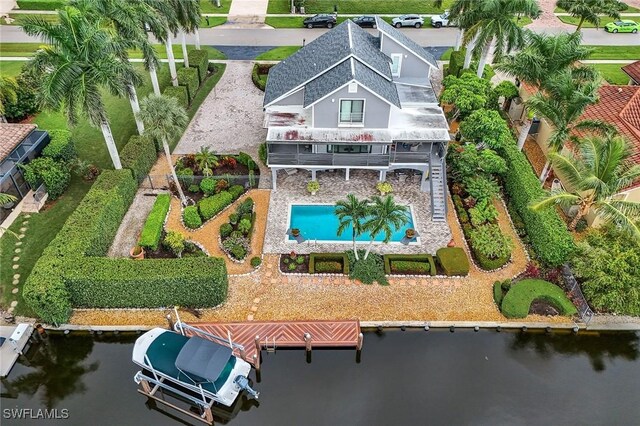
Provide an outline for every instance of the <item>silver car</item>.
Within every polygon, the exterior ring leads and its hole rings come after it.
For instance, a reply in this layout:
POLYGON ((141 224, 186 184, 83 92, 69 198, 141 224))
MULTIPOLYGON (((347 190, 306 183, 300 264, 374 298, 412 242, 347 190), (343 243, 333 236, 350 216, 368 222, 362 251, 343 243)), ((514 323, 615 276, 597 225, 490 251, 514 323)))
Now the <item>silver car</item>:
POLYGON ((397 17, 392 20, 392 25, 397 28, 406 27, 412 27, 419 28, 424 25, 424 20, 421 16, 413 14, 408 14, 397 17))

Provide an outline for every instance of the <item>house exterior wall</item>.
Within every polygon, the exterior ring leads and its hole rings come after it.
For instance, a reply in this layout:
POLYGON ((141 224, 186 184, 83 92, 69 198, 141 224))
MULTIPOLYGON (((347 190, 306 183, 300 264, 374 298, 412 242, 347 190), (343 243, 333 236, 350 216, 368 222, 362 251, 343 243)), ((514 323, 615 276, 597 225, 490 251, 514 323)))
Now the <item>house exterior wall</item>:
POLYGON ((358 84, 357 93, 348 93, 348 86, 337 91, 315 104, 314 121, 313 126, 316 128, 334 128, 338 127, 339 111, 341 99, 364 99, 364 128, 388 128, 390 110, 391 106, 386 102, 358 84))
POLYGON ((386 35, 382 34, 381 51, 390 57, 395 53, 400 53, 404 55, 401 62, 400 77, 428 77, 430 72, 430 66, 412 52, 386 35))
POLYGON ((286 97, 273 104, 274 105, 288 106, 289 105, 303 105, 304 92, 304 88, 301 89, 286 97))

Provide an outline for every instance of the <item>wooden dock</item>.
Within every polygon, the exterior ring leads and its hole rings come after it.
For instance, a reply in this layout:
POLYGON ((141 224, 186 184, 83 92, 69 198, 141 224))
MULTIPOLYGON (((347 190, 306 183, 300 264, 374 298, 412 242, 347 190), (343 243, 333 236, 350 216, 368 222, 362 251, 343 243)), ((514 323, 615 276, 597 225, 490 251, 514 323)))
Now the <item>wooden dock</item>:
MULTIPOLYGON (((262 348, 268 351, 283 347, 292 348, 305 348, 308 352, 314 347, 351 347, 358 350, 362 349, 363 338, 358 320, 345 320, 343 321, 260 321, 229 323, 192 323, 188 324, 205 332, 233 342, 244 347, 243 352, 235 348, 234 353, 259 369, 262 348)), ((185 330, 187 335, 197 334, 190 330, 185 330)))

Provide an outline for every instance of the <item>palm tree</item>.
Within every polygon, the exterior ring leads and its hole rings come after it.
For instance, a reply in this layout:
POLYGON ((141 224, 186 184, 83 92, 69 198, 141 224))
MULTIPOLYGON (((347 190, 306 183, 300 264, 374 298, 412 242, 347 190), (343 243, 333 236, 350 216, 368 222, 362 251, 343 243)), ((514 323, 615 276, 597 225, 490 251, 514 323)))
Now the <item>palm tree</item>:
POLYGON ((15 202, 17 199, 16 197, 10 194, 4 193, 0 193, 0 205, 2 205, 15 202))
POLYGON ((495 42, 494 54, 497 59, 517 48, 521 48, 525 43, 525 31, 517 24, 516 17, 524 16, 534 19, 538 17, 541 13, 536 0, 479 0, 473 8, 473 13, 463 15, 460 20, 461 25, 466 28, 464 37, 465 45, 474 40, 473 52, 480 55, 477 73, 478 77, 482 77, 491 46, 495 42))
POLYGON ((163 147, 166 159, 169 165, 173 179, 176 184, 182 204, 186 205, 187 201, 176 175, 175 169, 172 162, 170 149, 168 143, 169 140, 180 136, 188 121, 188 117, 184 108, 180 106, 176 98, 163 96, 150 95, 141 101, 139 116, 141 120, 145 123, 147 129, 146 133, 149 137, 162 142, 163 147))
POLYGON ((218 157, 212 152, 208 146, 202 146, 199 152, 195 154, 195 159, 198 165, 198 166, 205 176, 208 176, 212 174, 212 168, 218 165, 218 157))
POLYGON ((384 199, 379 196, 372 197, 370 207, 370 216, 363 225, 364 229, 370 233, 370 243, 363 259, 367 259, 375 239, 377 235, 383 232, 385 236, 384 242, 388 243, 393 233, 398 229, 408 223, 409 219, 408 213, 409 211, 407 207, 402 205, 396 204, 391 196, 387 195, 384 199))
POLYGON ((537 210, 558 203, 563 206, 578 206, 578 211, 568 227, 573 230, 580 219, 593 209, 596 215, 628 232, 640 242, 640 202, 620 200, 615 196, 640 178, 640 165, 632 162, 628 145, 623 137, 608 135, 604 137, 598 136, 590 136, 583 139, 577 144, 578 155, 571 153, 565 154, 553 153, 549 156, 555 168, 563 178, 570 190, 561 189, 553 191, 547 196, 532 204, 532 209, 537 210))
POLYGON ((564 9, 570 16, 580 19, 575 31, 579 33, 585 21, 591 23, 597 28, 600 24, 600 19, 603 14, 612 18, 620 19, 620 11, 627 9, 625 3, 617 0, 557 0, 557 7, 564 9))
MULTIPOLYGON (((464 15, 465 12, 469 13, 476 0, 454 0, 449 6, 449 21, 455 23, 459 29, 454 47, 454 51, 459 51, 461 46, 464 33, 464 28, 460 25, 459 21, 460 17, 464 15)), ((443 6, 444 0, 433 0, 433 6, 437 8, 442 8, 443 6)))
POLYGON ((141 78, 128 61, 123 61, 119 55, 122 49, 121 45, 108 30, 89 20, 76 8, 68 6, 58 11, 59 23, 51 23, 36 15, 25 17, 23 27, 26 34, 42 38, 44 42, 50 45, 37 51, 27 66, 43 76, 39 89, 38 96, 42 105, 53 110, 63 109, 70 124, 76 125, 79 113, 87 116, 90 124, 101 129, 115 169, 122 169, 116 145, 111 130, 102 97, 102 89, 107 89, 112 95, 131 97, 130 86, 141 84, 141 78))
POLYGON ((199 0, 173 0, 178 22, 181 29, 181 38, 184 63, 184 67, 189 67, 187 47, 186 46, 186 33, 195 33, 196 37, 196 48, 199 48, 199 34, 198 29, 200 22, 201 16, 199 0))
POLYGON ((364 226, 364 221, 370 213, 368 200, 359 200, 354 194, 348 194, 347 199, 336 202, 336 206, 335 213, 339 221, 339 226, 337 232, 339 237, 350 225, 352 228, 352 239, 354 255, 356 260, 359 260, 356 244, 356 238, 365 231, 364 226))
POLYGON ((7 122, 5 115, 5 105, 8 103, 13 103, 17 102, 17 94, 18 86, 15 78, 6 76, 0 76, 0 122, 5 123, 7 122))
MULTIPOLYGON (((141 0, 147 5, 156 11, 161 16, 161 24, 150 22, 145 22, 149 27, 151 32, 158 41, 165 44, 172 84, 174 86, 178 86, 177 72, 175 62, 175 58, 173 53, 172 36, 175 37, 179 29, 179 24, 177 16, 176 7, 173 1, 141 0)), ((155 92, 156 96, 160 95, 159 90, 155 92)))

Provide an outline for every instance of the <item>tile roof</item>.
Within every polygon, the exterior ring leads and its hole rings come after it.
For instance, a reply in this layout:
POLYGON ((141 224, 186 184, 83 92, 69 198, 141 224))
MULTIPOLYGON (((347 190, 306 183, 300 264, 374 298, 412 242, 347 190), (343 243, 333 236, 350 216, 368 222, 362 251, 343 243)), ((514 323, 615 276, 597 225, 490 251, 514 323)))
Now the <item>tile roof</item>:
POLYGON ((379 31, 389 36, 423 59, 433 67, 438 68, 437 60, 434 56, 414 41, 392 26, 379 17, 376 17, 376 21, 379 31))
POLYGON ((632 63, 624 66, 621 69, 632 79, 637 83, 635 84, 640 84, 640 60, 637 61, 632 63))
POLYGON ((0 123, 0 161, 1 161, 8 157, 15 148, 38 126, 31 124, 16 124, 0 123))

